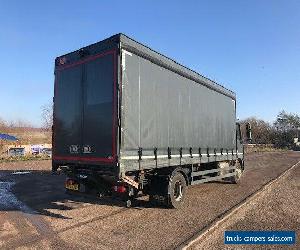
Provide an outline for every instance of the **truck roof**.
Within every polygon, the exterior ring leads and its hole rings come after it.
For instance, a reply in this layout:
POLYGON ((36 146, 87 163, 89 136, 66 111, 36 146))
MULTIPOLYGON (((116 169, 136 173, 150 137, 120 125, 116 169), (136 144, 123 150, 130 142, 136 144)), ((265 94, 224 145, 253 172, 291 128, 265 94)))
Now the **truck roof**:
POLYGON ((121 42, 121 48, 133 53, 137 54, 142 57, 153 62, 178 74, 190 79, 206 86, 207 87, 225 95, 235 100, 236 96, 234 92, 228 89, 223 86, 191 69, 160 53, 154 50, 147 46, 142 44, 127 36, 124 34, 120 33, 112 36, 108 38, 80 49, 64 55, 57 58, 68 56, 79 51, 83 50, 99 45, 105 45, 109 46, 109 44, 117 42, 121 42))

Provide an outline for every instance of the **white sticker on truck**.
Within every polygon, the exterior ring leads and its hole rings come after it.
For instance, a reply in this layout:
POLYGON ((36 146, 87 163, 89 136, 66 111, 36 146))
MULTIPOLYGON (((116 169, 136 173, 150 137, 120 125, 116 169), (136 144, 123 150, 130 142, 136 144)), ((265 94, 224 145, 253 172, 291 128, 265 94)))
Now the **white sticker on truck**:
POLYGON ((122 50, 122 67, 124 71, 126 68, 126 55, 132 56, 132 53, 129 52, 125 50, 122 50))

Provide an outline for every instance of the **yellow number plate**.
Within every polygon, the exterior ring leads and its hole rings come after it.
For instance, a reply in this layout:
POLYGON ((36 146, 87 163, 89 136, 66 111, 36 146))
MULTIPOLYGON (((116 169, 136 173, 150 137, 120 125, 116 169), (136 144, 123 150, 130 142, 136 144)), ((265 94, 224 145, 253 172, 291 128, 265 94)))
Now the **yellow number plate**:
POLYGON ((66 184, 66 189, 68 189, 78 191, 79 189, 79 185, 77 184, 66 184))

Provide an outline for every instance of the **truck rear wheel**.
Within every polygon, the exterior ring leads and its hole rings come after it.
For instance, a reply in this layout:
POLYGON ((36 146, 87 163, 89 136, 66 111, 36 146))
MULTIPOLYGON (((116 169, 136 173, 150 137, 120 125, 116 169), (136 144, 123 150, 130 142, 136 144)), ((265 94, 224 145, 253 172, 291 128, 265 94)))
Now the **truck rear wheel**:
POLYGON ((238 184, 240 181, 241 175, 242 177, 243 169, 241 164, 238 160, 236 164, 235 175, 230 177, 229 181, 234 184, 238 184))
POLYGON ((166 198, 166 205, 171 208, 180 208, 183 204, 185 199, 187 186, 186 183, 186 181, 183 175, 179 172, 174 172, 176 173, 173 173, 169 181, 168 188, 168 194, 166 198))

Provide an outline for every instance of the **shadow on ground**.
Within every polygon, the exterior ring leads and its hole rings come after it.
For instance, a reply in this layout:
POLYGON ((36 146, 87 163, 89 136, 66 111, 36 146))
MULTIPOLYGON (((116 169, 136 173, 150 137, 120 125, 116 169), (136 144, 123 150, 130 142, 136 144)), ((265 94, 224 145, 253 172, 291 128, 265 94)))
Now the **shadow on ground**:
MULTIPOLYGON (((70 194, 66 192, 64 187, 65 175, 61 173, 53 175, 50 171, 14 171, 0 170, 0 183, 2 183, 2 191, 4 186, 7 189, 0 193, 0 211, 21 211, 27 213, 39 214, 64 219, 71 219, 53 211, 58 210, 70 210, 91 204, 125 207, 125 202, 119 199, 108 197, 103 197, 99 198, 95 196, 78 194, 70 194)), ((135 200, 132 209, 140 209, 153 207, 153 204, 149 203, 147 199, 143 198, 135 200)))

